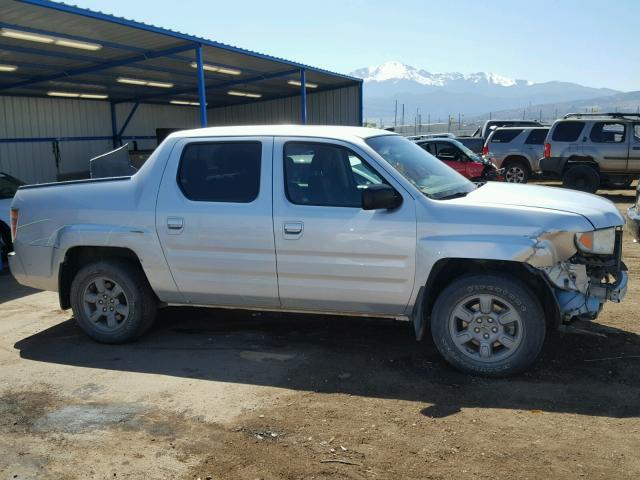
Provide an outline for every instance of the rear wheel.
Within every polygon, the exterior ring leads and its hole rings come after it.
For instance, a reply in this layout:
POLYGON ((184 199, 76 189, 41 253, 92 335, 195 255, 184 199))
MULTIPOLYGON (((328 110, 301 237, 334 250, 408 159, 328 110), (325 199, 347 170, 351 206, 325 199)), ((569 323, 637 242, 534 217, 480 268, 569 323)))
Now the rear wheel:
POLYGON ((600 185, 600 175, 593 167, 586 165, 576 165, 569 168, 564 174, 562 179, 563 185, 565 187, 589 193, 595 193, 598 189, 600 185))
POLYGON ((468 373, 490 376, 505 376, 521 372, 533 364, 541 352, 546 332, 546 322, 542 308, 528 288, 517 279, 486 274, 462 277, 445 288, 436 301, 431 315, 431 331, 436 346, 445 359, 456 368, 468 373))
POLYGON ((155 296, 140 268, 126 260, 111 259, 96 262, 81 269, 76 275, 71 286, 71 302, 75 319, 83 331, 94 340, 104 343, 123 343, 136 339, 147 331, 153 323, 157 306, 155 296))
POLYGON ((527 183, 530 177, 531 173, 529 166, 525 162, 521 160, 514 160, 506 163, 504 177, 505 175, 505 181, 511 183, 527 183))

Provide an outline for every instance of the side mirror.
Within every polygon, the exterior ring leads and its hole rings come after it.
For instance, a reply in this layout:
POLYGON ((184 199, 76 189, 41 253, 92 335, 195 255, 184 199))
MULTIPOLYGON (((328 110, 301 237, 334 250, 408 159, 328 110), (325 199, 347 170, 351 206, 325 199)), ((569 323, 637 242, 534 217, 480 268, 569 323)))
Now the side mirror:
POLYGON ((398 207, 402 204, 402 197, 391 186, 384 184, 378 185, 371 185, 362 190, 362 209, 367 210, 390 209, 394 209, 398 207))

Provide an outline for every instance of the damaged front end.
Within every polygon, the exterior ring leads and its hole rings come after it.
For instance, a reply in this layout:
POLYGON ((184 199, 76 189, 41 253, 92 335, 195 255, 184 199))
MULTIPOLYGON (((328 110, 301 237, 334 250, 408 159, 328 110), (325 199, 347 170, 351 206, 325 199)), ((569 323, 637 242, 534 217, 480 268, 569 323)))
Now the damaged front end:
POLYGON ((597 317, 606 301, 621 302, 627 291, 628 274, 627 269, 621 259, 622 251, 622 229, 617 227, 614 231, 614 248, 612 254, 596 254, 584 252, 579 248, 575 248, 575 253, 568 260, 559 262, 551 266, 539 268, 544 272, 556 298, 560 316, 561 323, 570 323, 576 320, 592 320, 597 317))

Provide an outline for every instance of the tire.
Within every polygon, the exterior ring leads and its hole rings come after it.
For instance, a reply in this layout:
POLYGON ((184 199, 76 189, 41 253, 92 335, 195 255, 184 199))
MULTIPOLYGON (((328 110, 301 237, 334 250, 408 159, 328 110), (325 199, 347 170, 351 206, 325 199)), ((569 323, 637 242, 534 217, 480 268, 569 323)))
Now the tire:
POLYGON ((598 189, 600 185, 600 175, 595 169, 587 165, 578 165, 567 168, 569 169, 564 174, 562 180, 564 187, 589 193, 595 193, 598 189))
POLYGON ((546 333, 546 322, 542 307, 531 292, 523 283, 512 277, 493 274, 467 275, 456 280, 443 290, 435 302, 431 317, 431 331, 435 345, 446 361, 462 372, 491 377, 501 377, 517 374, 529 368, 537 359, 542 349, 546 333))
POLYGON ((505 182, 512 183, 527 183, 531 175, 531 170, 529 166, 525 161, 521 160, 514 160, 506 162, 504 176, 505 182))
POLYGON ((157 300, 141 269, 131 262, 121 259, 105 259, 86 266, 78 271, 71 284, 71 303, 75 319, 82 330, 91 338, 101 343, 116 344, 132 341, 144 334, 153 324, 157 308, 157 300))

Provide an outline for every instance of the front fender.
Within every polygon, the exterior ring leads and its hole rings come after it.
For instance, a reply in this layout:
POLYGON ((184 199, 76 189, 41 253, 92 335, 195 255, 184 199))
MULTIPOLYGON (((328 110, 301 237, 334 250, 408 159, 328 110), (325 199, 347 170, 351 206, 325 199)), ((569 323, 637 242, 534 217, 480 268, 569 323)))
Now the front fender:
MULTIPOLYGON (((564 231, 540 232, 529 235, 514 234, 504 235, 499 235, 483 233, 460 235, 435 234, 425 235, 418 239, 416 278, 416 283, 418 287, 426 287, 429 276, 437 262, 445 259, 518 262, 541 271, 545 268, 551 267, 572 257, 576 252, 573 240, 575 233, 564 231)), ((407 312, 411 314, 420 290, 417 287, 407 312)))

